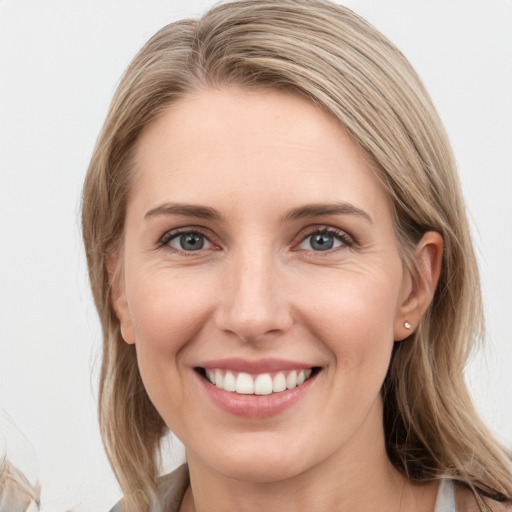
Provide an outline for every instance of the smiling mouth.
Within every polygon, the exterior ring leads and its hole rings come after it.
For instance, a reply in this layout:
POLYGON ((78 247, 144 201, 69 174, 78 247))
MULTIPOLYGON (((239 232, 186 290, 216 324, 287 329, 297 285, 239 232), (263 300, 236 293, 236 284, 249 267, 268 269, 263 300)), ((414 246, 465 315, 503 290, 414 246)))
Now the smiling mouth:
POLYGON ((300 369, 288 371, 282 371, 269 373, 251 374, 244 372, 238 372, 220 369, 209 369, 199 367, 195 369, 210 383, 219 389, 241 395, 268 395, 280 393, 300 386, 309 379, 320 371, 320 367, 314 367, 306 369, 300 369))

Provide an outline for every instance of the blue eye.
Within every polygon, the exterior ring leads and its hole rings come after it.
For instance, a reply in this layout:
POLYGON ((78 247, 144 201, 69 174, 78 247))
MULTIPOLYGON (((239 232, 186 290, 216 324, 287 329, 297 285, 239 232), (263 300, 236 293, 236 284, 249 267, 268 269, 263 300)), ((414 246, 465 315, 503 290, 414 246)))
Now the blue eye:
POLYGON ((199 251, 203 249, 207 249, 212 247, 211 243, 202 233, 195 231, 187 231, 171 234, 166 239, 162 240, 162 244, 177 250, 186 252, 199 251))
POLYGON ((352 245, 350 238, 344 233, 340 231, 331 229, 322 229, 309 234, 303 239, 299 246, 300 249, 305 250, 312 250, 318 252, 323 252, 339 248, 339 247, 352 245))

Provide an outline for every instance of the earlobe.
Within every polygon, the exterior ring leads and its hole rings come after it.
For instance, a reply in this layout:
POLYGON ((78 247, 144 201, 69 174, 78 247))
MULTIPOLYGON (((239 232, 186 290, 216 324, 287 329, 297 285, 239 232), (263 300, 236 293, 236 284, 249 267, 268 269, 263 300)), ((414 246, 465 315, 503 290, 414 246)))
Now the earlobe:
POLYGON ((415 275, 409 276, 405 281, 405 293, 402 299, 395 322, 394 339, 399 342, 412 334, 432 301, 441 271, 443 247, 443 240, 441 235, 434 231, 428 231, 423 236, 417 246, 416 251, 415 266, 417 270, 415 275))
POLYGON ((110 300, 119 322, 122 337, 126 343, 131 344, 135 343, 134 333, 126 295, 124 279, 123 273, 120 265, 119 258, 109 253, 106 259, 106 265, 109 276, 110 286, 110 300))

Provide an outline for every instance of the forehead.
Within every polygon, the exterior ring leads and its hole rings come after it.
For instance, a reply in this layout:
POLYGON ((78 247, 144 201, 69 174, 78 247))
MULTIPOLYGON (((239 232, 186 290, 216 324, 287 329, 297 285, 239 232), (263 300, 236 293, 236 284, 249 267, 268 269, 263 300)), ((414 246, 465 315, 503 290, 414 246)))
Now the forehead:
POLYGON ((350 200, 382 208, 387 198, 368 163, 368 159, 337 122, 322 110, 300 96, 270 89, 251 90, 234 87, 227 87, 220 89, 199 91, 170 105, 160 116, 144 129, 137 142, 135 154, 135 173, 132 192, 144 192, 147 196, 168 195, 170 200, 177 196, 182 201, 213 201, 216 192, 225 201, 235 202, 251 196, 281 198, 286 197, 291 201, 303 201, 312 202, 350 200))

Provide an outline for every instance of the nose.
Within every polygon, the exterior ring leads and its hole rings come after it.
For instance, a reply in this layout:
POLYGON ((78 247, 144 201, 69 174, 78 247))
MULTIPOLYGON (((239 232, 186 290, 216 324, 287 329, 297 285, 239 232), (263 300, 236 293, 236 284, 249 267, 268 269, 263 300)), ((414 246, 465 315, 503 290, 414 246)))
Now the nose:
POLYGON ((290 329, 293 322, 292 309, 288 299, 284 281, 283 270, 271 255, 267 254, 253 254, 242 255, 230 262, 223 288, 219 292, 219 301, 216 313, 216 325, 218 329, 234 334, 244 342, 253 343, 274 338, 290 329))

